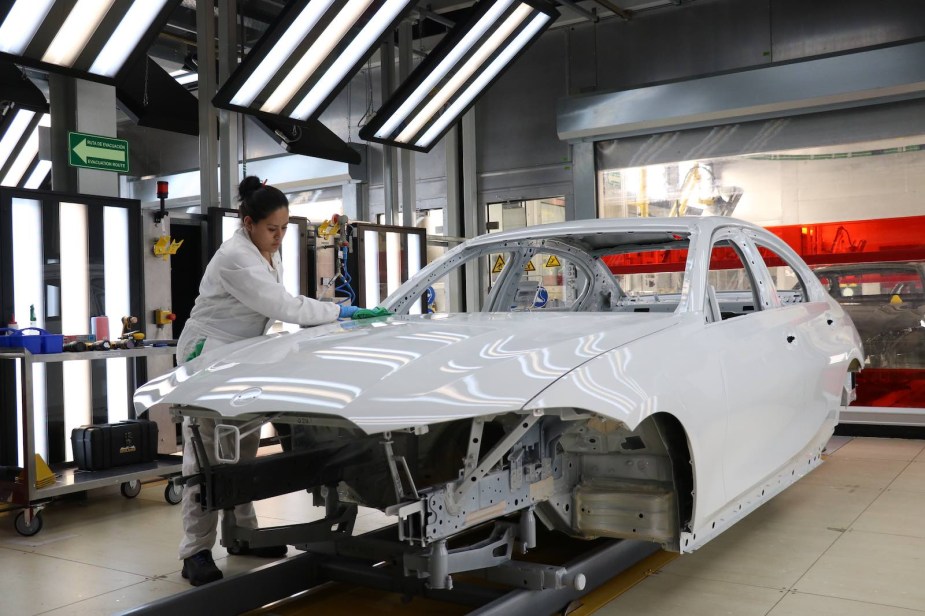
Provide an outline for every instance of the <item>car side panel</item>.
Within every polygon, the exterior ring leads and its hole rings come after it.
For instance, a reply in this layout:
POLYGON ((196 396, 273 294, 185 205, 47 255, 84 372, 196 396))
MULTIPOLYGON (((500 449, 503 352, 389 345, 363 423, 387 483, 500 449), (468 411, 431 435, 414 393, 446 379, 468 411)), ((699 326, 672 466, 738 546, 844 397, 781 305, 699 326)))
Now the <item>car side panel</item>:
POLYGON ((652 335, 595 358, 559 380, 526 405, 525 409, 566 408, 583 409, 624 423, 630 429, 634 429, 646 418, 657 412, 669 413, 678 419, 687 433, 693 463, 695 500, 693 525, 707 519, 724 505, 727 500, 723 484, 723 451, 726 428, 727 411, 721 365, 723 351, 703 326, 701 313, 679 316, 684 324, 652 335))

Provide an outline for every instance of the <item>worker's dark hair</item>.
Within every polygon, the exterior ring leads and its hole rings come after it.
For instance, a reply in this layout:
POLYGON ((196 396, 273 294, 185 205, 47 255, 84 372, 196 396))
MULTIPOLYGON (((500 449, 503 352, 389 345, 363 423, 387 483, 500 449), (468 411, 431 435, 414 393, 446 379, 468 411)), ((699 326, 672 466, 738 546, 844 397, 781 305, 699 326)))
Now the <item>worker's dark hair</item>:
POLYGON ((280 208, 288 207, 289 203, 287 198, 279 189, 267 185, 254 175, 243 178, 239 186, 239 197, 240 201, 239 212, 242 220, 248 215, 255 223, 262 220, 280 208))

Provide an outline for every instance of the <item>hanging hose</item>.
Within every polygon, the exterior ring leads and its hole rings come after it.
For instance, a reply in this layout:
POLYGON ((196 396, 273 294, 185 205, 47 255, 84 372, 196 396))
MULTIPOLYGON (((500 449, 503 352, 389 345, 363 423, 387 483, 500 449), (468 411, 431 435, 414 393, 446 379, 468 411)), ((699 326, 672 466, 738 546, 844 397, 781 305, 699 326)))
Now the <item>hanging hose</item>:
MULTIPOLYGON (((356 305, 356 295, 351 285, 352 279, 348 271, 347 262, 349 253, 349 249, 346 245, 341 247, 341 257, 340 261, 341 267, 341 271, 338 276, 342 281, 335 289, 348 297, 351 305, 356 305)), ((344 303, 342 301, 337 303, 344 303)))

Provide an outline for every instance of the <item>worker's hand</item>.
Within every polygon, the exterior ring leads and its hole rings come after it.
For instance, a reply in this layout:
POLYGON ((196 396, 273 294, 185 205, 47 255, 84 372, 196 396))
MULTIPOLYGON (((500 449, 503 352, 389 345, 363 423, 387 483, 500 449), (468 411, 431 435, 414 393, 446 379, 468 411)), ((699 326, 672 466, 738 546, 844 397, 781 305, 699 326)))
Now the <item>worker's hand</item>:
POLYGON ((339 307, 340 311, 339 318, 353 318, 354 316, 360 309, 359 307, 344 304, 340 304, 339 307))
POLYGON ((387 316, 394 314, 383 307, 376 307, 371 309, 363 308, 359 308, 352 314, 351 318, 355 320, 387 316))

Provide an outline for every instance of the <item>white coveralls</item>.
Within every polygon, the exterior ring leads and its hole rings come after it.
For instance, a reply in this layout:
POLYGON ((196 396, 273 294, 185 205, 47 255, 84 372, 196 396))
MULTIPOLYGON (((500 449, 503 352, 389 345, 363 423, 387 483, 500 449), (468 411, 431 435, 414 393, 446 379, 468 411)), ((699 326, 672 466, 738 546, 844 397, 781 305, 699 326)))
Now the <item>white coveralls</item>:
MULTIPOLYGON (((202 353, 222 345, 265 334, 276 320, 308 326, 332 322, 338 318, 339 308, 336 304, 288 294, 282 283, 282 266, 279 253, 274 254, 272 267, 249 238, 246 229, 241 228, 228 240, 224 242, 208 264, 200 285, 199 295, 177 344, 178 363, 182 364, 200 341, 205 340, 202 353)), ((184 489, 182 504, 184 534, 179 547, 179 556, 181 560, 214 546, 217 534, 218 512, 203 512, 196 498, 199 490, 198 486, 184 489)), ((191 475, 199 471, 192 448, 191 431, 187 420, 184 425, 183 475, 191 475)), ((235 507, 237 525, 256 529, 257 521, 252 502, 235 507)), ((240 458, 244 460, 255 457, 259 444, 259 430, 240 440, 240 458)), ((200 432, 211 462, 213 453, 214 420, 199 420, 200 432)))

